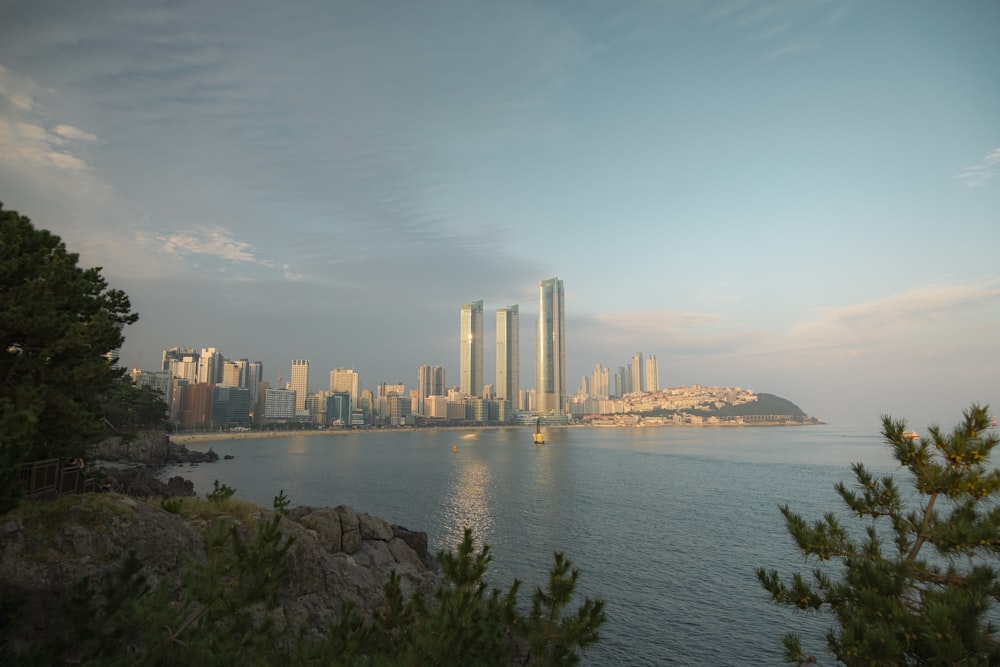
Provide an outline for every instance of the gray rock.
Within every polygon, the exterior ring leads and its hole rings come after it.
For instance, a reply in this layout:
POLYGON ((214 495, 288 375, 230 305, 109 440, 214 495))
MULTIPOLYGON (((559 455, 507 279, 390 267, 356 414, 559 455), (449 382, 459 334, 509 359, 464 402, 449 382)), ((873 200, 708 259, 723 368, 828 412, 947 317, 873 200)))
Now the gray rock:
MULTIPOLYGON (((37 505, 15 510, 4 516, 0 528, 0 599, 24 599, 25 605, 19 609, 12 635, 21 646, 40 642, 69 623, 62 615, 63 603, 76 583, 87 576, 97 582, 105 573, 118 571, 128 551, 134 549, 153 582, 163 580, 179 588, 183 585, 181 576, 188 558, 205 559, 205 520, 187 519, 163 510, 158 503, 112 493, 71 496, 57 501, 59 510, 47 512, 37 505)), ((335 508, 292 508, 279 522, 283 533, 295 539, 287 555, 291 577, 282 588, 275 619, 289 628, 288 637, 295 637, 299 628, 316 636, 339 618, 344 602, 351 602, 365 615, 380 609, 384 601, 383 588, 393 570, 399 574, 404 595, 419 591, 428 596, 443 582, 439 574, 427 565, 426 535, 388 524, 382 520, 341 505, 335 508), (423 545, 422 553, 410 545, 423 545)), ((255 514, 266 519, 272 513, 262 509, 255 514)))

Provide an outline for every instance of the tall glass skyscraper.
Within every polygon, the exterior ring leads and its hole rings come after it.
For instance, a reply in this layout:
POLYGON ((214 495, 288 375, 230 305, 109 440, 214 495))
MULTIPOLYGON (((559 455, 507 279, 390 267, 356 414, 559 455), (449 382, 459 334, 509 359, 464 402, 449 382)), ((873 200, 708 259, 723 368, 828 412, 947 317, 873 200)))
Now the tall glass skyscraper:
POLYGON ((504 308, 498 309, 496 315, 496 398, 508 401, 514 408, 518 408, 519 386, 519 309, 518 304, 504 308))
POLYGON ((461 306, 460 325, 460 390, 467 396, 481 397, 483 388, 483 300, 461 306))
POLYGON ((538 412, 564 413, 566 409, 565 324, 563 282, 556 278, 540 281, 539 288, 539 317, 537 327, 536 368, 536 398, 538 412))

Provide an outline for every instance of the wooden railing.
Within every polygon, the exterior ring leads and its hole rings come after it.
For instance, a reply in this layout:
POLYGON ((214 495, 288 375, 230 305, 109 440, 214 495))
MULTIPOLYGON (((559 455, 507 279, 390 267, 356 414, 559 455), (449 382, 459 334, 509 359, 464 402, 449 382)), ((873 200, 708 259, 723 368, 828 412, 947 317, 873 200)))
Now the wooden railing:
POLYGON ((30 499, 40 499, 95 491, 96 487, 93 479, 84 478, 82 461, 67 463, 57 459, 49 459, 25 464, 21 467, 20 478, 25 485, 26 497, 30 499))

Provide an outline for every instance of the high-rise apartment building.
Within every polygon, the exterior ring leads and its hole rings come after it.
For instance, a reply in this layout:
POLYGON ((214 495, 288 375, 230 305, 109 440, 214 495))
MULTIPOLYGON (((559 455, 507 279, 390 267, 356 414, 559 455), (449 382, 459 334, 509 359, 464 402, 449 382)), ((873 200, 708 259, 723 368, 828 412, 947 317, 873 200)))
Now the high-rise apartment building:
POLYGON ((346 392, 350 395, 351 403, 350 409, 358 408, 360 400, 360 393, 359 374, 354 370, 343 368, 340 368, 330 371, 330 392, 346 392))
MULTIPOLYGON (((187 348, 174 347, 167 350, 163 350, 160 370, 171 372, 173 364, 183 362, 184 356, 189 356, 197 360, 198 354, 193 348, 187 348)), ((195 376, 192 380, 196 379, 195 376)))
POLYGON ((258 386, 263 380, 263 366, 261 361, 252 361, 247 363, 246 381, 246 385, 250 392, 251 409, 255 409, 257 402, 257 394, 258 386))
POLYGON ((496 315, 496 398, 507 401, 514 405, 518 403, 519 381, 519 308, 517 304, 504 308, 498 309, 496 315))
POLYGON ((566 408, 565 323, 564 294, 563 281, 555 278, 539 282, 539 314, 537 326, 536 367, 536 393, 537 411, 542 412, 564 413, 566 408))
POLYGON ((632 358, 629 368, 630 387, 629 392, 642 392, 644 386, 642 372, 643 372, 642 353, 636 353, 632 358))
POLYGON ((590 379, 589 397, 604 400, 608 399, 610 394, 610 386, 609 369, 604 367, 599 362, 595 367, 590 379))
POLYGON ((290 382, 292 390, 296 392, 295 407, 297 411, 302 411, 306 409, 306 404, 308 396, 308 387, 309 361, 305 359, 296 359, 292 361, 290 382))
POLYGON ((468 396, 481 396, 483 387, 483 301, 479 300, 473 303, 462 305, 460 313, 460 390, 468 396))
POLYGON ((220 384, 222 379, 224 360, 223 354, 215 348, 202 348, 198 364, 198 372, 197 381, 200 383, 206 383, 211 385, 220 384))
POLYGON ((644 390, 647 392, 659 392, 658 362, 655 354, 651 354, 645 361, 645 383, 644 390))
POLYGON ((421 365, 418 370, 417 395, 417 413, 423 415, 427 415, 425 404, 427 398, 434 396, 446 396, 446 381, 445 368, 442 366, 421 365))
POLYGON ((222 379, 221 384, 226 386, 235 387, 244 387, 245 377, 245 365, 235 361, 228 360, 223 363, 222 379))

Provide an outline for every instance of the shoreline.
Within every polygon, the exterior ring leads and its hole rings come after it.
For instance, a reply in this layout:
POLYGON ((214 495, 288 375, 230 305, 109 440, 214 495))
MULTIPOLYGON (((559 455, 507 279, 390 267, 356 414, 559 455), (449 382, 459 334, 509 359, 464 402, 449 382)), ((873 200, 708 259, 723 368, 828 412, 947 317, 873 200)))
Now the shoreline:
MULTIPOLYGON (((316 436, 339 436, 378 433, 407 433, 419 430, 425 432, 458 431, 476 432, 484 430, 511 429, 532 429, 534 425, 490 425, 486 426, 446 426, 363 429, 310 429, 237 432, 216 432, 167 434, 169 442, 179 444, 218 441, 228 441, 279 437, 316 436)), ((711 424, 656 424, 637 426, 629 426, 597 424, 572 424, 546 425, 545 428, 620 428, 624 429, 641 428, 726 428, 747 427, 751 428, 772 427, 786 427, 824 425, 822 421, 800 423, 772 422, 729 424, 725 423, 711 424)))

